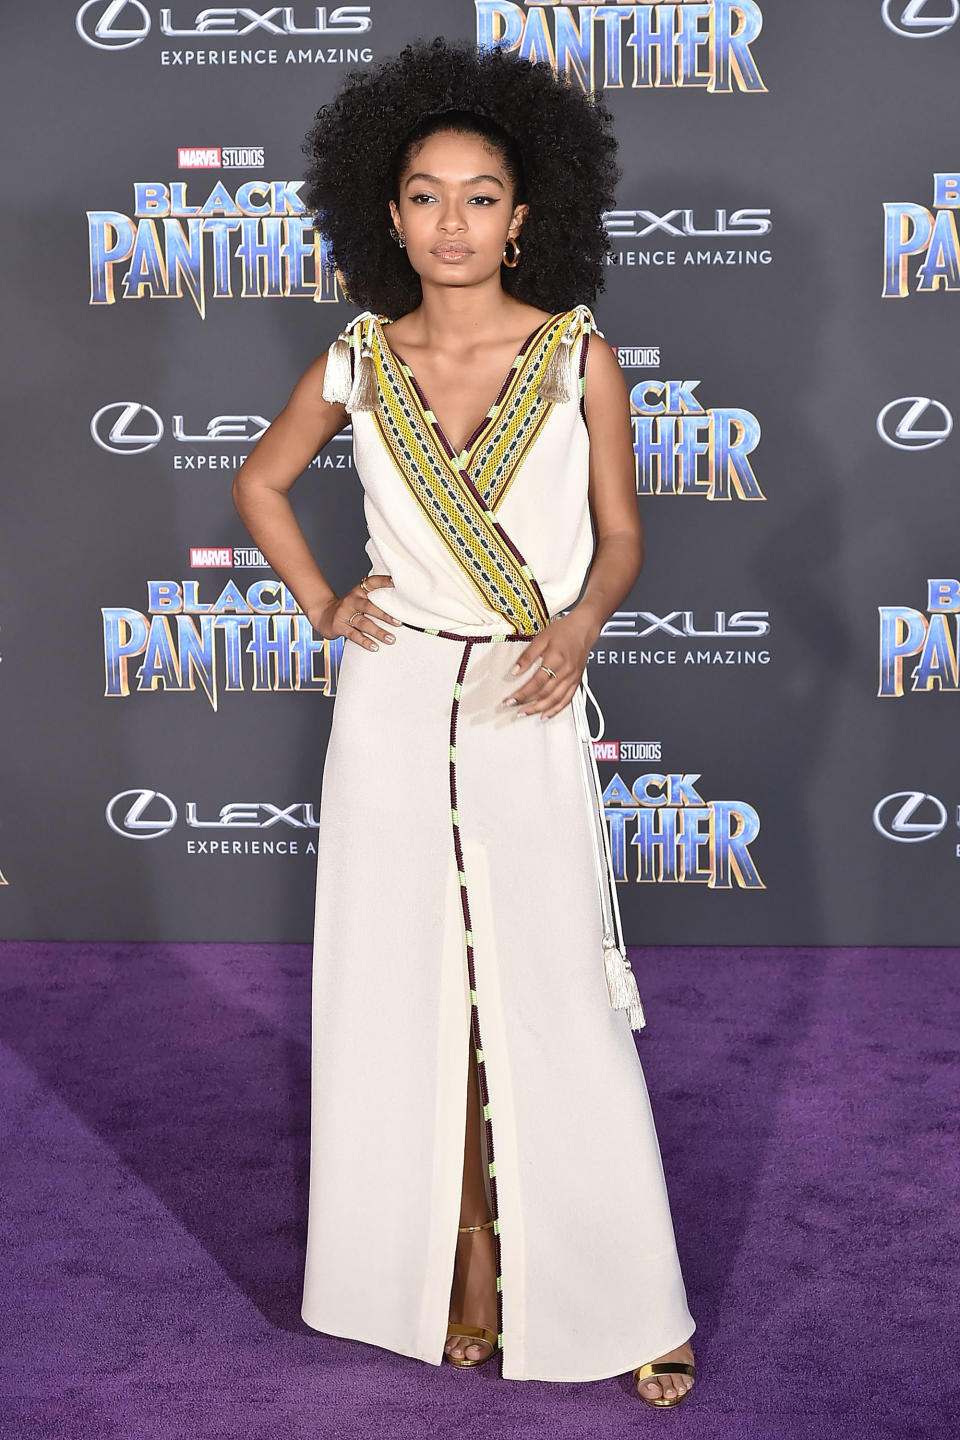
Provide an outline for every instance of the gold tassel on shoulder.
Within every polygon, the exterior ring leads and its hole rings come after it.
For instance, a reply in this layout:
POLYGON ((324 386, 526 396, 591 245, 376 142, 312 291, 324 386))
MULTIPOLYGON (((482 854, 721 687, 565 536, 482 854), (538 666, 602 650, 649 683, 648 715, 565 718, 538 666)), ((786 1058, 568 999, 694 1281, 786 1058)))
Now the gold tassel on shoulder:
POLYGON ((350 334, 348 326, 344 328, 328 350, 322 393, 322 398, 329 403, 345 403, 350 395, 352 380, 350 358, 350 334))
POLYGON ((588 306, 579 305, 574 308, 571 318, 564 331, 558 344, 554 347, 546 364, 536 393, 546 401, 563 403, 575 397, 579 392, 572 360, 572 348, 582 332, 592 330, 599 334, 588 306))
POLYGON ((571 350, 579 317, 575 316, 565 329, 559 343, 555 345, 545 366, 536 393, 542 398, 550 402, 565 402, 572 398, 573 384, 571 350))
POLYGON ((373 316, 367 320, 366 330, 362 341, 359 361, 350 394, 346 402, 348 412, 377 410, 379 400, 379 386, 370 341, 373 322, 373 316))

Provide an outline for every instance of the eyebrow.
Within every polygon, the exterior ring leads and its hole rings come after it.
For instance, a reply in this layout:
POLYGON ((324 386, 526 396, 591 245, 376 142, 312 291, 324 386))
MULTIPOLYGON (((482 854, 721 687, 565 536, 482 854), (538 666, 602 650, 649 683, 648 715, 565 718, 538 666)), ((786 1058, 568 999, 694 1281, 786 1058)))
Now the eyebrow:
MULTIPOLYGON (((503 188, 503 183, 497 176, 482 174, 467 178, 463 183, 469 185, 483 181, 488 181, 496 184, 503 188)), ((423 172, 415 172, 406 178, 406 185, 415 180, 426 180, 438 184, 444 183, 439 177, 423 172)))

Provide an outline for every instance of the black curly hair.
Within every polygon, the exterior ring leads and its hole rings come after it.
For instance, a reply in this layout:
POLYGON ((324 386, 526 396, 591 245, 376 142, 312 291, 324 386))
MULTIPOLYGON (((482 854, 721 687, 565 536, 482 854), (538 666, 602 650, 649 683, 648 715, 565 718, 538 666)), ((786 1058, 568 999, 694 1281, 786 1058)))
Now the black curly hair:
POLYGON ((503 289, 520 300, 554 314, 593 300, 604 287, 604 257, 612 250, 601 216, 614 205, 615 186, 620 177, 611 113, 597 90, 590 96, 545 63, 513 56, 499 48, 479 51, 469 42, 437 36, 431 42, 420 38, 369 70, 350 70, 334 100, 320 108, 302 148, 310 160, 303 199, 330 248, 330 265, 338 270, 350 300, 394 320, 416 308, 422 297, 420 278, 390 233, 389 200, 399 201, 399 180, 419 142, 439 129, 478 134, 495 144, 514 187, 513 205, 528 203, 520 264, 500 269, 503 289))

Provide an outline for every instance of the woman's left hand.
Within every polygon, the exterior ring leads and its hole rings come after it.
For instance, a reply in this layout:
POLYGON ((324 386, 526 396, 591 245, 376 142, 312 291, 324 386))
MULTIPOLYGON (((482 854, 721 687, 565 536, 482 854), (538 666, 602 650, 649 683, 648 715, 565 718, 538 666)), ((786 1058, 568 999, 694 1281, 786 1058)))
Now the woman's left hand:
POLYGON ((543 720, 555 715, 569 703, 578 687, 586 666, 589 653, 599 633, 599 628, 575 607, 571 612, 555 619, 533 637, 522 653, 511 673, 522 673, 535 667, 524 685, 500 702, 506 706, 517 707, 517 715, 541 714, 543 720), (552 677, 544 667, 556 673, 552 677))

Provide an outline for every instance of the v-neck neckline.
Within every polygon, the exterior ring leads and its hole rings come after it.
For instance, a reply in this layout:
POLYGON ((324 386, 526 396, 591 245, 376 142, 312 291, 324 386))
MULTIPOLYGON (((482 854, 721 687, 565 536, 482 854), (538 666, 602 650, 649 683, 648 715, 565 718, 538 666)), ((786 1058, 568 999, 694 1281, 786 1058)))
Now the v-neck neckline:
POLYGON ((411 367, 394 352, 384 333, 384 326, 379 316, 374 316, 374 324, 383 350, 385 350, 390 362, 408 381, 421 407, 446 449, 449 459, 462 468, 480 440, 496 420, 509 391, 511 383, 520 368, 520 363, 533 347, 535 342, 549 327, 569 312, 557 312, 530 332, 514 357, 505 375, 494 400, 461 450, 457 450, 444 431, 426 394, 411 367))

